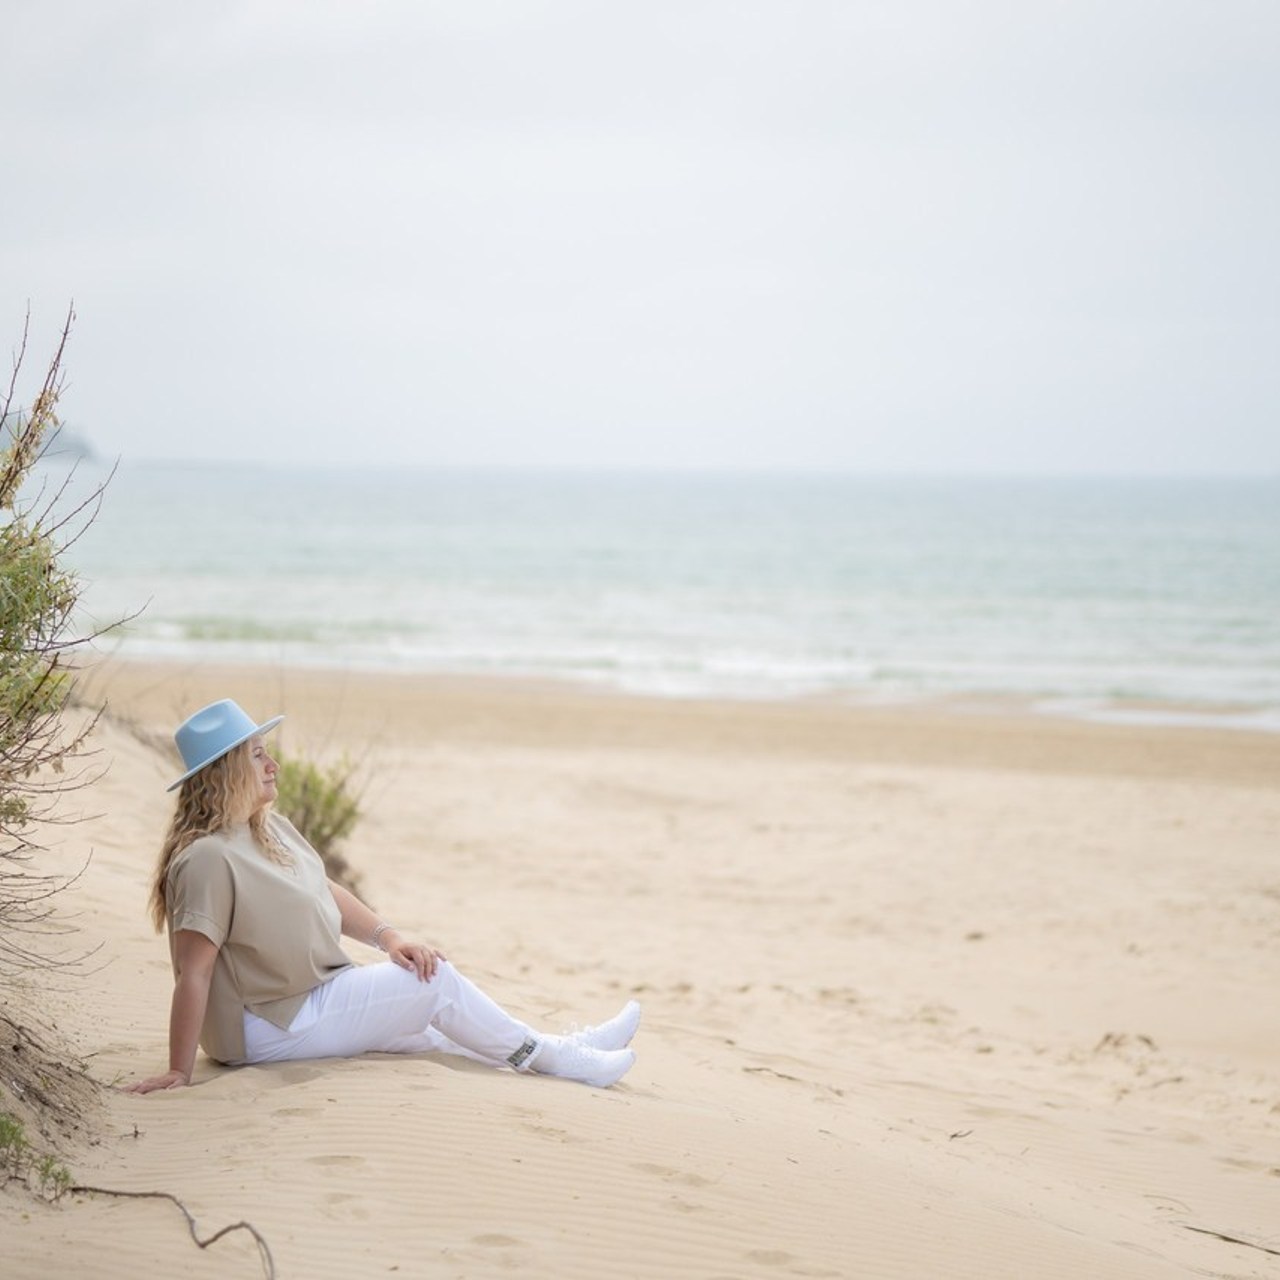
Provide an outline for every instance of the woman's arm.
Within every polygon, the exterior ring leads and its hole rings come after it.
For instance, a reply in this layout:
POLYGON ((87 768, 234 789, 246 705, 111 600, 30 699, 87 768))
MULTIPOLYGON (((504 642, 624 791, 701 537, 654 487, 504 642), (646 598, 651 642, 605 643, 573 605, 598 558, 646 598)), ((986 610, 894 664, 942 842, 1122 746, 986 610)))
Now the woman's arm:
POLYGON ((168 1072, 136 1083, 128 1087, 129 1092, 143 1093, 189 1085, 193 1071, 199 1035, 204 1019, 213 971, 219 947, 203 934, 190 930, 179 930, 175 936, 175 957, 177 972, 171 1005, 169 1034, 170 1056, 168 1072))
POLYGON ((383 929, 376 944, 373 938, 374 933, 384 923, 377 914, 364 904, 346 888, 330 880, 329 887, 340 913, 342 934, 369 945, 385 945, 387 939, 397 932, 388 928, 383 929))
POLYGON ((429 980, 434 975, 438 962, 447 958, 443 954, 422 944, 407 939, 397 930, 387 926, 374 911, 364 904, 347 889, 330 880, 329 887, 340 914, 342 934, 367 944, 377 946, 388 954, 391 960, 403 968, 415 970, 421 980, 429 980))

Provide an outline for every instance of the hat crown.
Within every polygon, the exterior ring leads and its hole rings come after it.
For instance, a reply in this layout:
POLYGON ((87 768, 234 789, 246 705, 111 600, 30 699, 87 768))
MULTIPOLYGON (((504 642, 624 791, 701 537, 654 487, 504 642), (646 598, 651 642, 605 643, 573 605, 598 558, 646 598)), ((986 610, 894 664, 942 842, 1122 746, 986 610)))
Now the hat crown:
POLYGON ((175 731, 175 740, 183 759, 184 767, 189 770, 208 762, 253 734, 257 728, 254 722, 233 700, 225 699, 209 705, 194 714, 175 731))

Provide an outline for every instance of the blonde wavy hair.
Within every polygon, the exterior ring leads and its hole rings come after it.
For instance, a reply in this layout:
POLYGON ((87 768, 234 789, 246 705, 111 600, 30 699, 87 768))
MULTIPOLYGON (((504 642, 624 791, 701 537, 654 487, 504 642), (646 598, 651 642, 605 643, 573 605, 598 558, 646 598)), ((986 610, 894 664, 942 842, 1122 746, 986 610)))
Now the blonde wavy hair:
POLYGON ((158 858, 149 901, 150 915, 157 933, 164 929, 166 918, 166 879, 173 859, 196 840, 247 820, 252 837, 268 858, 283 865, 292 863, 291 855, 266 827, 271 806, 258 804, 260 783, 252 763, 252 739, 217 759, 183 782, 178 794, 174 814, 158 858))

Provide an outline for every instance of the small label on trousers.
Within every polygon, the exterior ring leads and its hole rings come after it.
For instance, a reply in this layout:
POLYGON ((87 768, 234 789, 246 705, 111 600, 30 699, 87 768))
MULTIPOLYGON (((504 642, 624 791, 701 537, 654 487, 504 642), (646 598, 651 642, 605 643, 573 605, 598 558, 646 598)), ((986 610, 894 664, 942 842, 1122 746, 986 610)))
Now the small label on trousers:
POLYGON ((530 1038, 525 1041, 520 1048, 508 1057, 507 1061, 513 1068, 519 1068, 533 1054, 537 1047, 537 1040, 530 1038))

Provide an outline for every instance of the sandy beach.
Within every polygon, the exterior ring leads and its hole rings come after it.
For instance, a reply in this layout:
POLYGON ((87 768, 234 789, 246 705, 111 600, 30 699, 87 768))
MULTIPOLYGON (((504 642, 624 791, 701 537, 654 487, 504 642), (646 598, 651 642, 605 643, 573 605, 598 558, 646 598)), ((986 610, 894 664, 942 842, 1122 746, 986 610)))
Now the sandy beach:
MULTIPOLYGON (((523 1018, 551 1030, 604 1018, 633 994, 645 1003, 636 1067, 619 1087, 603 1091, 442 1058, 370 1058, 224 1070, 201 1058, 194 1087, 142 1098, 113 1090, 64 1158, 80 1184, 178 1195, 206 1233, 245 1219, 263 1234, 280 1277, 918 1277, 1265 1277, 1280 1273, 1280 734, 1094 724, 958 705, 859 708, 826 701, 748 704, 642 699, 515 682, 113 663, 89 672, 82 689, 110 708, 96 736, 102 775, 69 804, 85 821, 51 832, 50 870, 90 865, 64 902, 94 960, 35 1003, 107 1085, 163 1069, 170 976, 166 948, 145 920, 145 891, 177 774, 163 743, 180 717, 215 697, 233 696, 258 717, 285 712, 285 751, 357 761, 366 814, 345 849, 376 909, 434 944, 523 1018)), ((261 1276, 257 1245, 242 1231, 198 1251, 173 1204, 76 1194, 47 1209, 12 1191, 0 1199, 4 1276, 261 1276)))

